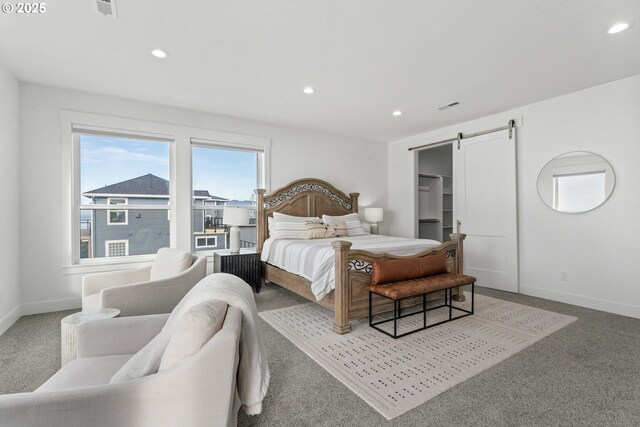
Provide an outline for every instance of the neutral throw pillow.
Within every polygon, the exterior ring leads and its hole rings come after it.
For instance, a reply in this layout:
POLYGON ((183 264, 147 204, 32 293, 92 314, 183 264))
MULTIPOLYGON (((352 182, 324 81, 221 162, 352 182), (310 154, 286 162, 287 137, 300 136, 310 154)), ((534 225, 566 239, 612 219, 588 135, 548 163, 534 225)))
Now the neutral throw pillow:
POLYGON ((321 223, 321 219, 317 217, 303 217, 293 216, 275 212, 273 218, 273 226, 271 230, 270 237, 276 239, 308 239, 306 225, 308 222, 321 223))
POLYGON ((209 300, 194 306, 181 316, 174 326, 171 337, 162 357, 158 371, 160 372, 173 366, 184 359, 197 353, 222 327, 228 306, 225 302, 218 300, 209 300))
POLYGON ((348 232, 348 236, 354 236, 363 235, 367 234, 364 229, 357 213, 353 213, 345 215, 339 216, 335 216, 323 215, 322 219, 324 223, 330 224, 334 224, 342 222, 346 223, 347 228, 348 232))
POLYGON ((328 237, 333 237, 329 235, 327 225, 322 223, 308 222, 306 224, 306 229, 307 239, 320 239, 328 237))
POLYGON ((181 250, 170 248, 161 248, 157 253, 150 270, 150 279, 151 281, 169 278, 175 276, 188 269, 192 264, 192 253, 181 250))
POLYGON ((337 222, 339 223, 329 224, 327 226, 327 232, 328 236, 326 237, 343 237, 348 236, 348 231, 347 226, 345 222, 337 222))

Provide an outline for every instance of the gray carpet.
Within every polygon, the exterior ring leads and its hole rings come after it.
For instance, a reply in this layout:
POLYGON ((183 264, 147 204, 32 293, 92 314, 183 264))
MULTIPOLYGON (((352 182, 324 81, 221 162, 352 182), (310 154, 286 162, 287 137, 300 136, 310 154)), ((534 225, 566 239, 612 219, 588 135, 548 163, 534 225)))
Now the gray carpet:
MULTIPOLYGON (((240 411, 239 426, 321 425, 332 426, 424 425, 440 426, 640 426, 640 320, 530 297, 485 289, 478 289, 481 294, 577 317, 577 321, 518 353, 514 356, 389 422, 265 322, 260 321, 267 349, 272 379, 261 415, 250 417, 240 411)), ((0 337, 0 394, 34 390, 59 368, 59 321, 71 311, 23 317, 0 337)), ((307 301, 276 286, 268 286, 257 296, 258 308, 262 312, 307 301)))

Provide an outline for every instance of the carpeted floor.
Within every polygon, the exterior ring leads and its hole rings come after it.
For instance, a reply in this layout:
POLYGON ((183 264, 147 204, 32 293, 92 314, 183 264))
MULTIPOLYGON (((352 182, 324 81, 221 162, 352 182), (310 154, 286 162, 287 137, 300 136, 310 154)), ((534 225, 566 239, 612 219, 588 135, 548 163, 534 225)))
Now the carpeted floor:
MULTIPOLYGON (((243 426, 317 425, 336 426, 423 425, 438 426, 636 426, 640 424, 640 320, 530 297, 485 289, 478 289, 481 294, 577 317, 577 321, 493 367, 389 422, 269 325, 261 320, 271 371, 271 384, 260 415, 249 417, 241 411, 238 425, 243 426)), ((0 337, 0 394, 34 390, 56 371, 59 365, 59 321, 71 311, 23 317, 0 337)), ((259 310, 264 311, 302 303, 306 300, 276 286, 267 286, 256 298, 259 310)))

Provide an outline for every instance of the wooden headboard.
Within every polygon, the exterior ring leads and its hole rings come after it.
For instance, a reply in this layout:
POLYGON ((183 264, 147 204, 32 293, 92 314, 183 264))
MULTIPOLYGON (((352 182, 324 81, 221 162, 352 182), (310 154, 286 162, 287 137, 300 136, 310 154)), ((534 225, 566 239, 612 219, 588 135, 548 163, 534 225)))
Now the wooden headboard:
POLYGON ((261 252, 264 241, 269 237, 268 222, 268 217, 273 216, 273 212, 278 212, 290 215, 314 217, 322 217, 323 214, 335 216, 358 212, 358 201, 359 193, 344 193, 325 181, 311 178, 304 178, 292 182, 268 195, 265 195, 266 189, 257 189, 257 251, 261 252))

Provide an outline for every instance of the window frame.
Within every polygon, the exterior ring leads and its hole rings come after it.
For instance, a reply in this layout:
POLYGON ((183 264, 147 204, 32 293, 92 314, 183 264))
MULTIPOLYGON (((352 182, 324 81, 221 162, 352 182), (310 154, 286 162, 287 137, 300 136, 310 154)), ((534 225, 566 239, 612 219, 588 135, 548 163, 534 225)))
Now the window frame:
MULTIPOLYGON (((127 208, 125 209, 111 209, 107 210, 107 225, 128 225, 128 213, 129 209, 127 208), (111 212, 124 212, 124 222, 112 222, 111 217, 111 212)), ((120 204, 113 204, 116 205, 128 205, 128 197, 107 197, 107 205, 112 205, 111 202, 112 199, 119 200, 123 200, 124 202, 120 204)))
MULTIPOLYGON (((269 145, 231 144, 225 143, 221 141, 201 139, 202 138, 190 138, 190 152, 192 157, 193 155, 193 148, 197 147, 201 148, 220 149, 225 150, 251 152, 256 154, 256 176, 257 188, 268 188, 267 182, 269 181, 269 145)), ((218 207, 223 208, 225 204, 221 205, 207 206, 203 200, 203 205, 196 205, 192 196, 191 205, 191 213, 190 217, 193 221, 194 213, 197 209, 203 211, 202 220, 202 226, 204 231, 205 214, 207 210, 216 210, 218 207)), ((203 250, 197 247, 194 239, 192 245, 192 251, 203 250)), ((249 207, 250 212, 257 210, 257 205, 249 207)), ((191 224, 191 232, 195 237, 194 224, 191 224)), ((191 173, 193 177, 193 158, 191 158, 191 173)), ((191 181, 191 195, 194 192, 193 183, 193 179, 191 181)))
POLYGON ((554 209, 560 212, 572 213, 572 211, 565 211, 559 209, 560 203, 560 190, 559 192, 560 185, 559 181, 563 178, 581 177, 591 175, 603 175, 604 193, 605 199, 606 201, 606 170, 588 170, 588 171, 557 173, 552 174, 553 185, 552 204, 554 209))
MULTIPOLYGON (((128 205, 128 209, 167 209, 170 229, 170 247, 193 251, 192 200, 193 193, 191 172, 192 164, 192 141, 203 141, 217 145, 223 145, 232 149, 245 148, 257 148, 263 151, 260 174, 259 186, 269 191, 270 187, 270 138, 188 126, 67 110, 60 110, 61 135, 62 201, 63 206, 62 227, 62 275, 73 275, 140 267, 147 265, 154 259, 155 255, 132 255, 120 258, 109 257, 80 259, 80 218, 79 133, 95 133, 147 140, 155 140, 169 143, 170 171, 170 196, 168 205, 128 205)), ((109 209, 107 205, 91 205, 91 209, 109 209)), ((213 256, 208 256, 211 263, 213 256)))
POLYGON ((194 248, 197 250, 204 250, 208 249, 217 248, 218 242, 218 236, 209 236, 201 234, 199 235, 194 235, 194 248), (197 240, 202 238, 206 239, 205 242, 205 246, 201 246, 197 244, 197 240), (208 239, 213 238, 215 242, 213 245, 208 245, 208 239))

